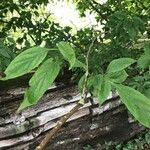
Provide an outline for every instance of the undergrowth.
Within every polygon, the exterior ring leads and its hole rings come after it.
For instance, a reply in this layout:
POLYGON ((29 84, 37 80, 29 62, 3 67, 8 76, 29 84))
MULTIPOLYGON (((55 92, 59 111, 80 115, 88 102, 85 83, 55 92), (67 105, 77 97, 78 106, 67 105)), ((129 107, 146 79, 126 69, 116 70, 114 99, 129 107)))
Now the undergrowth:
POLYGON ((82 148, 85 150, 150 150, 150 130, 146 131, 145 133, 141 134, 133 139, 129 140, 131 141, 123 142, 104 142, 106 143, 102 145, 98 143, 97 142, 96 146, 94 146, 88 145, 82 148))

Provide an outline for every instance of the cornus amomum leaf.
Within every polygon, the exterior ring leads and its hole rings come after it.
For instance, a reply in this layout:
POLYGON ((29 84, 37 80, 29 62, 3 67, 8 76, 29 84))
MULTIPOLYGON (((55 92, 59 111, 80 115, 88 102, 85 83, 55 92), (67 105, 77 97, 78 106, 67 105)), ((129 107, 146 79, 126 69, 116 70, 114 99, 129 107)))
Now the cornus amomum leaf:
POLYGON ((116 59, 111 62, 110 63, 107 68, 107 72, 108 74, 120 71, 126 68, 135 62, 135 60, 130 58, 118 58, 120 59, 116 59))
POLYGON ((125 81, 128 76, 128 75, 125 70, 122 70, 117 72, 111 73, 107 75, 109 79, 113 82, 117 83, 121 83, 125 81))
POLYGON ((75 65, 74 63, 73 67, 78 68, 82 68, 86 70, 86 65, 77 59, 76 58, 75 65))
POLYGON ((148 68, 150 65, 150 43, 146 43, 148 44, 145 44, 144 50, 144 54, 139 58, 138 63, 139 67, 143 69, 148 68))
POLYGON ((90 83, 90 85, 91 83, 94 89, 93 90, 93 95, 97 97, 99 101, 100 104, 102 104, 107 98, 111 91, 111 85, 109 81, 108 81, 106 76, 102 75, 98 75, 94 77, 89 81, 90 83))
POLYGON ((9 48, 5 47, 1 41, 0 42, 0 56, 7 57, 5 58, 10 58, 11 57, 9 53, 10 49, 9 51, 9 48))
POLYGON ((146 43, 144 47, 144 52, 145 54, 150 56, 150 43, 146 43))
POLYGON ((39 47, 32 47, 34 48, 30 48, 21 53, 16 57, 15 58, 9 65, 6 69, 4 73, 6 74, 6 77, 2 80, 6 80, 11 79, 16 77, 21 76, 25 74, 30 72, 33 69, 39 66, 39 64, 43 61, 47 54, 49 50, 50 49, 39 47))
POLYGON ((144 54, 138 59, 138 64, 140 68, 144 69, 149 67, 150 65, 150 55, 144 54))
POLYGON ((58 74, 60 70, 60 66, 59 62, 55 62, 54 60, 50 59, 49 59, 45 61, 38 69, 30 80, 29 83, 30 87, 27 90, 25 94, 24 99, 21 105, 18 110, 24 109, 25 108, 29 106, 37 103, 38 101, 43 95, 47 89, 51 86, 58 74))
POLYGON ((70 45, 69 43, 65 42, 59 42, 57 45, 58 48, 62 55, 63 55, 64 59, 68 61, 70 65, 70 69, 73 67, 76 61, 75 51, 74 50, 70 45))
POLYGON ((150 128, 150 99, 149 99, 139 92, 134 89, 130 87, 118 84, 113 84, 117 90, 122 101, 126 106, 131 113, 140 123, 149 128, 150 128))

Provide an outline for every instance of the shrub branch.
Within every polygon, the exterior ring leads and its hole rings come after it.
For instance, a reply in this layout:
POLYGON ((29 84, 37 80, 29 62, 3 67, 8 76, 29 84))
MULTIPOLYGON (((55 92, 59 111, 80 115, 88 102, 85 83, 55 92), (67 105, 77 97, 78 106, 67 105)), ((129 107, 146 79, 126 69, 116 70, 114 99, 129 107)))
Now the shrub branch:
POLYGON ((85 59, 86 63, 86 69, 84 82, 81 98, 75 106, 64 116, 60 119, 55 127, 48 133, 47 134, 40 144, 39 143, 39 147, 38 145, 35 150, 44 150, 44 149, 48 143, 52 140, 53 136, 56 135, 56 134, 66 122, 73 114, 79 110, 79 108, 80 108, 84 105, 85 101, 87 98, 87 84, 89 72, 89 56, 91 51, 94 44, 94 42, 96 39, 96 37, 95 37, 92 42, 91 45, 90 45, 85 58, 86 60, 85 59))

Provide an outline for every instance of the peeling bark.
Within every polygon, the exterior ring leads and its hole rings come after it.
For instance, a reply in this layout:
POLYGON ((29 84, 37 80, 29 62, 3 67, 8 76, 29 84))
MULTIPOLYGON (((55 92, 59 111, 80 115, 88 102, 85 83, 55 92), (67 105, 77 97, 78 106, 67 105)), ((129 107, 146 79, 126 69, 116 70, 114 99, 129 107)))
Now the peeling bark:
MULTIPOLYGON (((18 114, 15 113, 22 99, 25 88, 23 87, 17 87, 1 91, 0 96, 0 149, 13 150, 31 150, 35 148, 40 142, 44 137, 46 133, 54 127, 59 119, 75 106, 77 102, 80 98, 80 94, 75 86, 69 86, 67 87, 59 85, 58 87, 54 86, 48 90, 38 104, 27 109, 18 114)), ((111 140, 119 141, 126 140, 134 136, 144 130, 145 128, 141 126, 135 121, 129 117, 126 109, 117 96, 113 98, 111 94, 108 100, 104 105, 100 107, 95 99, 89 98, 85 105, 69 119, 63 128, 59 132, 48 146, 47 149, 55 150, 65 149, 63 150, 71 149, 78 150, 82 149, 84 143, 95 142, 99 141, 100 142, 111 140)))

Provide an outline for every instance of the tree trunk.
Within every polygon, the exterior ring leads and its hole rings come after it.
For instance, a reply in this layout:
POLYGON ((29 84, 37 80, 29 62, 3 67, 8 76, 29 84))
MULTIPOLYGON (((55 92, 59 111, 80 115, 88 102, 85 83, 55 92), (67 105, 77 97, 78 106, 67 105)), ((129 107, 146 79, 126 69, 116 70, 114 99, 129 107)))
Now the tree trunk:
MULTIPOLYGON (((40 142, 44 137, 46 133, 54 127, 59 119, 75 106, 77 102, 80 98, 80 94, 75 86, 70 85, 67 87, 63 85, 54 86, 48 90, 38 104, 27 109, 23 111, 19 114, 14 113, 17 109, 23 98, 23 94, 25 89, 24 87, 17 87, 8 89, 4 89, 0 91, 0 150, 6 149, 7 150, 30 150, 34 149, 40 142)), ((54 138, 52 142, 47 145, 47 149, 53 150, 71 150, 69 149, 78 150, 83 149, 84 144, 93 143, 99 142, 102 143, 105 141, 113 140, 116 141, 122 141, 127 140, 146 129, 128 116, 128 113, 124 105, 120 102, 119 97, 110 95, 109 99, 104 105, 100 107, 95 99, 89 98, 85 105, 69 119, 65 125, 54 138)))

